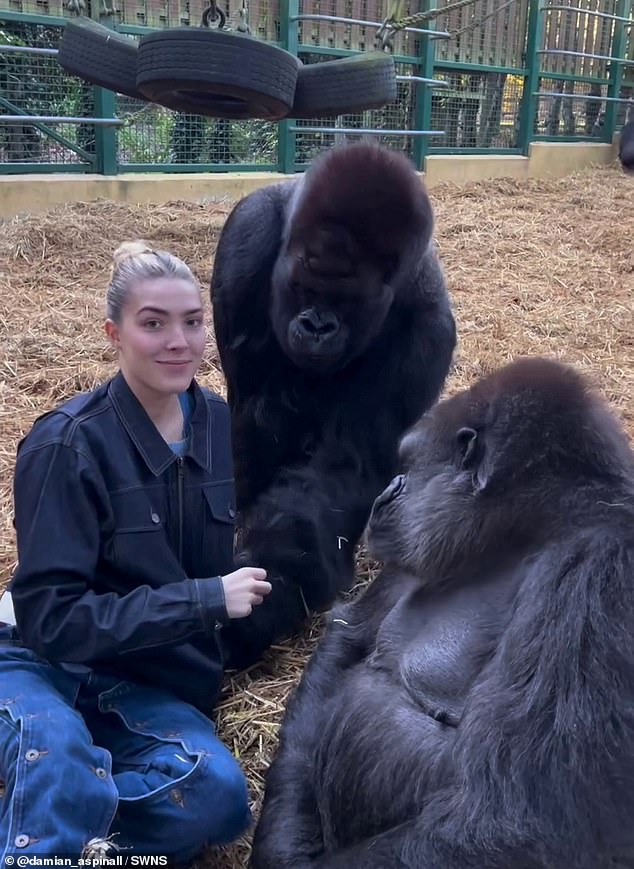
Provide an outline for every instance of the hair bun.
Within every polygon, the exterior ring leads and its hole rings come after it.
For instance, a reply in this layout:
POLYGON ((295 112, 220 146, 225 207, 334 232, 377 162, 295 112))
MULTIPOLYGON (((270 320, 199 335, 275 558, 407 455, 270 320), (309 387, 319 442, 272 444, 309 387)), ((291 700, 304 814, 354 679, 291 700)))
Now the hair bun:
POLYGON ((126 259, 136 257, 145 254, 153 254, 154 250, 147 241, 141 240, 125 241, 114 251, 112 259, 112 269, 113 273, 117 270, 126 259))

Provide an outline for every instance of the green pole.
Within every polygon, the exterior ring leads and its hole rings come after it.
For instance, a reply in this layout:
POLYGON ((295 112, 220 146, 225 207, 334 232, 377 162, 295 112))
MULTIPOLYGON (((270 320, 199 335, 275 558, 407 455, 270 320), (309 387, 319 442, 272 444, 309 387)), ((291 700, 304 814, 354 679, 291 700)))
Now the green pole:
MULTIPOLYGON (((415 89, 414 130, 431 130, 432 116, 432 98, 433 92, 432 87, 422 83, 418 85, 414 84, 415 89)), ((421 42, 420 67, 420 75, 426 78, 433 78, 434 70, 434 42, 429 35, 422 35, 421 42)), ((429 137, 418 136, 414 138, 413 151, 414 162, 417 169, 425 170, 425 161, 429 148, 429 137)), ((420 12, 427 12, 430 8, 430 0, 421 0, 420 12)), ((423 27, 433 29, 433 23, 428 21, 423 27)))
MULTIPOLYGON (((299 14, 299 0, 280 0, 280 16, 281 46, 296 56, 298 55, 298 22, 290 18, 299 14)), ((281 120, 278 125, 278 170, 285 174, 291 174, 295 171, 296 157, 295 134, 289 129, 291 125, 291 120, 281 120)))
POLYGON ((541 44, 543 31, 543 12, 540 6, 541 0, 529 0, 527 26, 527 40, 526 55, 524 65, 526 69, 520 112, 519 146, 523 154, 527 156, 534 133, 534 126, 537 108, 537 99, 535 95, 539 87, 539 57, 537 51, 541 44))
MULTIPOLYGON (((609 82, 607 90, 607 96, 614 99, 619 97, 622 80, 623 66, 622 62, 625 58, 627 43, 626 25, 623 21, 615 20, 613 37, 610 55, 620 60, 611 62, 609 73, 609 82)), ((603 136, 604 141, 611 143, 615 133, 619 104, 615 102, 607 102, 604 119, 603 136)), ((615 14, 620 17, 629 18, 631 10, 631 0, 617 0, 615 7, 615 14)))
MULTIPOLYGON (((104 175, 116 175, 118 170, 117 153, 117 135, 115 126, 95 125, 95 147, 96 171, 104 175)), ((95 118, 115 118, 116 97, 112 91, 94 86, 94 102, 95 118)))

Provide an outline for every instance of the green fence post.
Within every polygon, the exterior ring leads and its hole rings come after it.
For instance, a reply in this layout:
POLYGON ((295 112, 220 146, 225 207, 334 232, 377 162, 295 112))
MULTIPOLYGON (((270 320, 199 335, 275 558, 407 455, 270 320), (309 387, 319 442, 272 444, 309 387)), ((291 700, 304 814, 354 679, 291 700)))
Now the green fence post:
MULTIPOLYGON (((105 175, 116 175, 118 170, 117 155, 117 134, 115 126, 100 125, 95 125, 95 144, 96 172, 105 175)), ((115 118, 116 96, 112 91, 94 86, 94 109, 96 118, 115 118)))
MULTIPOLYGON (((298 21, 290 19, 299 14, 299 0, 280 0, 280 16, 281 46, 296 56, 298 55, 298 21)), ((288 175, 295 171, 296 157, 295 133, 290 130, 290 125, 296 121, 283 120, 278 123, 278 171, 288 175)))
POLYGON ((543 31, 543 12, 540 5, 543 0, 529 0, 529 11, 527 23, 527 30, 526 55, 524 65, 526 69, 520 112, 519 144, 522 153, 528 157, 529 148, 534 136, 534 127, 538 101, 535 95, 539 87, 540 57, 537 52, 541 44, 543 31))
MULTIPOLYGON (((626 26, 623 21, 615 20, 610 56, 624 60, 627 46, 627 35, 626 26)), ((611 143, 615 132, 619 106, 617 102, 607 101, 605 110, 602 139, 606 142, 611 143)), ((607 97, 614 99, 619 97, 621 87, 623 66, 622 62, 614 61, 610 64, 607 97)), ((629 18, 631 10, 631 0, 617 0, 615 7, 615 15, 624 18, 629 18)))
MULTIPOLYGON (((414 117, 414 130, 431 130, 432 116, 432 99, 433 91, 432 86, 421 84, 414 86, 416 95, 414 117)), ((434 78, 434 42, 429 35, 422 35, 421 39, 420 70, 420 75, 426 78, 434 78)), ((414 137, 413 151, 414 161, 417 169, 425 170, 425 161, 429 148, 429 137, 423 136, 414 137)), ((427 12, 430 8, 430 0, 421 0, 420 12, 427 12)), ((423 26, 429 29, 433 29, 431 22, 427 21, 423 26)))

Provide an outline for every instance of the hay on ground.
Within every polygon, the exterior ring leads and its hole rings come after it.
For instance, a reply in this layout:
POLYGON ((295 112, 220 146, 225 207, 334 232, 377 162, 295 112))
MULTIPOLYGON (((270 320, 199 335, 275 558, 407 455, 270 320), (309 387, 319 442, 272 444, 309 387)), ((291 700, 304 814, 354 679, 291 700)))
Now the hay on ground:
MULTIPOLYGON (((437 237, 455 307, 460 335, 454 369, 446 387, 448 393, 467 386, 480 376, 520 355, 543 354, 576 364, 593 378, 624 422, 629 434, 634 435, 634 183, 614 167, 587 170, 562 180, 521 182, 507 179, 456 186, 445 184, 430 191, 436 212, 437 237)), ((91 388, 114 372, 116 364, 102 331, 103 300, 112 250, 122 240, 142 237, 183 257, 193 268, 204 288, 208 285, 214 249, 230 205, 223 203, 199 205, 177 201, 161 205, 133 206, 101 201, 60 207, 43 214, 15 218, 0 224, 0 322, 4 338, 0 353, 0 587, 8 578, 15 559, 10 490, 16 443, 40 413, 79 391, 91 388)), ((262 664, 229 679, 217 714, 220 734, 246 769, 256 806, 261 796, 264 771, 274 752, 277 731, 285 703, 319 635, 319 618, 300 636, 271 650, 262 664)), ((248 838, 234 846, 209 853, 198 865, 223 869, 246 865, 248 838)), ((212 334, 200 381, 222 392, 223 380, 212 334)), ((361 556, 357 567, 361 584, 375 568, 361 556)))

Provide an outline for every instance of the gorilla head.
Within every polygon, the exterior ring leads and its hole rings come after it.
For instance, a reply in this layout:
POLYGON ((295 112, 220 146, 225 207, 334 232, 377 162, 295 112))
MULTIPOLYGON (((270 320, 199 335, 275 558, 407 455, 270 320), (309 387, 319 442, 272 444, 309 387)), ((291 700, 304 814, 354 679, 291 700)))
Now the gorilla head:
POLYGON ((271 320, 278 343, 295 365, 309 372, 324 373, 340 370, 367 350, 382 329, 394 299, 395 292, 430 244, 433 226, 432 208, 414 168, 404 156, 365 143, 334 149, 315 161, 299 184, 293 198, 281 249, 272 274, 271 320))
POLYGON ((433 408, 403 437, 400 447, 401 472, 375 501, 368 526, 368 542, 373 556, 412 571, 417 575, 442 579, 459 563, 469 565, 469 558, 479 558, 495 542, 501 558, 511 548, 519 551, 529 538, 533 545, 557 523, 563 491, 576 495, 572 481, 596 474, 596 479, 610 477, 615 455, 620 457, 620 467, 631 467, 631 450, 614 417, 577 371, 547 358, 531 358, 516 361, 433 408))

